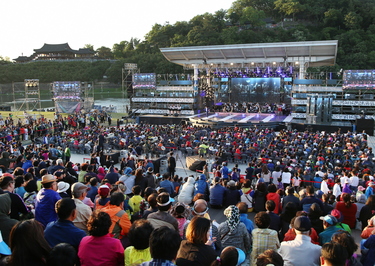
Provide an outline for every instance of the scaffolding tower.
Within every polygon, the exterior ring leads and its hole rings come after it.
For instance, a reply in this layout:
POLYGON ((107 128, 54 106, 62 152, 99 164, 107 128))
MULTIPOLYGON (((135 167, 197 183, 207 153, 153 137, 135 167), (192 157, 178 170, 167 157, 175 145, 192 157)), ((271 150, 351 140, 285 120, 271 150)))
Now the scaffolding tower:
POLYGON ((40 90, 39 83, 39 79, 25 79, 23 83, 21 82, 16 82, 12 83, 13 97, 13 105, 14 111, 20 111, 25 110, 23 111, 37 110, 41 110, 40 90))

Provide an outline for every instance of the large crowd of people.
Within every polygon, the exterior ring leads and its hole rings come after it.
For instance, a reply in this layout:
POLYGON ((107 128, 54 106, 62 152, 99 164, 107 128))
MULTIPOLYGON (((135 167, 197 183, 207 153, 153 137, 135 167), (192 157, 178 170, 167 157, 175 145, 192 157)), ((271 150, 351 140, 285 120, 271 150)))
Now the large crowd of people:
POLYGON ((179 265, 375 265, 375 209, 374 156, 365 133, 343 132, 339 130, 335 133, 285 130, 277 132, 271 129, 243 128, 223 128, 214 130, 208 127, 196 127, 189 125, 159 125, 131 124, 111 126, 109 120, 104 126, 98 113, 85 115, 77 114, 64 118, 56 113, 53 121, 30 117, 17 121, 10 116, 3 119, 4 123, 1 127, 0 160, 1 175, 0 180, 0 243, 1 265, 179 265), (197 177, 176 175, 176 153, 193 154, 212 160, 197 177), (152 159, 167 155, 168 170, 160 175, 152 159), (120 162, 104 155, 106 148, 126 151, 120 162), (71 161, 71 153, 89 153, 92 157, 84 163, 71 161), (226 220, 220 223, 211 219, 209 208, 221 210, 226 220), (351 230, 360 230, 362 241, 357 244, 351 234, 351 230), (254 219, 249 219, 249 212, 256 212, 254 219), (33 142, 28 145, 23 144, 29 139, 33 142))

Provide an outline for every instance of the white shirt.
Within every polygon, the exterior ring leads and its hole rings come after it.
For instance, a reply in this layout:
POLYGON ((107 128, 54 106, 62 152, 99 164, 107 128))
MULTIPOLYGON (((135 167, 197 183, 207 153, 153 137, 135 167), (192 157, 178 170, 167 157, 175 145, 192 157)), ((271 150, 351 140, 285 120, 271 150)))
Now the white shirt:
POLYGON ((329 194, 327 193, 331 190, 329 190, 327 182, 323 180, 321 183, 321 187, 320 190, 325 194, 329 194))
POLYGON ((342 191, 341 193, 341 188, 339 184, 336 183, 333 187, 333 191, 332 194, 337 198, 340 194, 341 196, 342 191))
POLYGON ((347 181, 348 179, 350 184, 350 179, 346 176, 344 176, 340 178, 341 187, 343 187, 345 183, 346 179, 347 181))
POLYGON ((291 241, 286 241, 282 242, 278 252, 283 258, 284 262, 284 266, 297 266, 301 265, 308 266, 316 266, 320 265, 320 261, 321 247, 318 245, 311 243, 311 238, 308 236, 300 234, 297 234, 295 239, 291 241))
POLYGON ((351 176, 350 179, 350 185, 354 187, 357 187, 359 183, 359 179, 358 176, 351 176))
POLYGON ((288 185, 291 181, 291 173, 289 172, 283 172, 281 176, 282 180, 281 182, 284 183, 288 183, 288 185))

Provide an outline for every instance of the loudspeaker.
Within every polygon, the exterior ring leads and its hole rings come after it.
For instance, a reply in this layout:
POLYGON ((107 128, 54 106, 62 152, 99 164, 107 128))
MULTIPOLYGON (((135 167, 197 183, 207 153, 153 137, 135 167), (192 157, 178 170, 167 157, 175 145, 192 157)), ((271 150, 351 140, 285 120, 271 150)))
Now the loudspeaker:
POLYGON ((356 131, 359 133, 365 131, 365 133, 366 133, 371 136, 374 136, 374 119, 356 119, 356 131))

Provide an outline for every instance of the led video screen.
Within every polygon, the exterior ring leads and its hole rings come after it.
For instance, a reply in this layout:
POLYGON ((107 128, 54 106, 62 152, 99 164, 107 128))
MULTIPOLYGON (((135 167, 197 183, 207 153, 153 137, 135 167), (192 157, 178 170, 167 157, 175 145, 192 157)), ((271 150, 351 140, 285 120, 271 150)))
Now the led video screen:
POLYGON ((343 76, 343 89, 348 90, 352 89, 355 90, 364 90, 375 89, 375 70, 345 70, 343 76))

